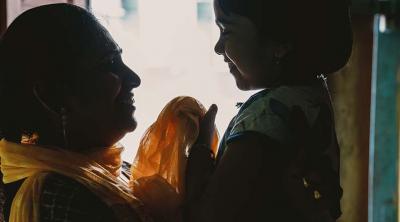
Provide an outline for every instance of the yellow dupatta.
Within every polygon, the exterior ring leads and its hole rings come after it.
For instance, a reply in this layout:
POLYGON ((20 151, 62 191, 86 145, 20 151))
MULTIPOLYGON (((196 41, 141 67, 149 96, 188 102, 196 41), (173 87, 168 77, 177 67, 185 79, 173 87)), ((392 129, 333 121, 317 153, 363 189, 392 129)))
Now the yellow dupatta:
POLYGON ((13 182, 23 179, 25 180, 16 194, 12 203, 10 215, 10 222, 34 222, 39 221, 39 205, 41 189, 47 173, 52 172, 58 173, 69 177, 81 183, 98 196, 108 205, 112 208, 118 204, 129 204, 132 208, 140 213, 141 202, 136 199, 128 188, 127 184, 118 178, 118 172, 121 165, 121 160, 120 155, 123 148, 115 147, 105 149, 89 155, 85 155, 55 148, 50 149, 28 144, 19 144, 8 142, 3 139, 0 143, 1 170, 3 174, 3 182, 7 184, 13 182), (108 161, 101 161, 105 156, 108 161))
MULTIPOLYGON (((39 204, 41 189, 47 172, 55 172, 69 177, 81 183, 98 196, 111 207, 120 204, 127 203, 142 217, 142 221, 150 221, 148 214, 177 219, 171 221, 178 221, 180 216, 175 214, 179 209, 184 193, 184 173, 186 166, 186 157, 187 149, 196 141, 199 131, 199 120, 206 112, 205 108, 196 100, 190 97, 177 97, 169 103, 162 111, 157 120, 146 132, 142 139, 134 162, 131 169, 132 175, 129 188, 127 184, 118 178, 121 162, 121 154, 122 150, 119 146, 85 154, 81 154, 55 148, 50 149, 28 144, 17 144, 1 140, 0 147, 1 170, 3 174, 3 183, 9 183, 25 179, 13 200, 10 216, 10 222, 37 222, 39 218, 39 204), (139 201, 134 195, 140 198, 139 201)), ((213 152, 216 153, 218 138, 216 130, 212 147, 213 152)), ((126 219, 121 216, 120 221, 126 219)))

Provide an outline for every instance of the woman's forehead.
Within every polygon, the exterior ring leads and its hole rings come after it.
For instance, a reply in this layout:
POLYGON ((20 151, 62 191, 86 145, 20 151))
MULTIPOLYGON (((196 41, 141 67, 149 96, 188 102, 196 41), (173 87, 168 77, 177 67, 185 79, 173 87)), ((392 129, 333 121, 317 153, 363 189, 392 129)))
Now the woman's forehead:
POLYGON ((99 64, 105 61, 109 60, 118 55, 121 54, 122 50, 107 31, 101 25, 98 30, 88 34, 92 35, 86 37, 80 41, 79 45, 75 46, 81 49, 78 49, 79 54, 75 61, 77 65, 86 69, 93 69, 99 64))

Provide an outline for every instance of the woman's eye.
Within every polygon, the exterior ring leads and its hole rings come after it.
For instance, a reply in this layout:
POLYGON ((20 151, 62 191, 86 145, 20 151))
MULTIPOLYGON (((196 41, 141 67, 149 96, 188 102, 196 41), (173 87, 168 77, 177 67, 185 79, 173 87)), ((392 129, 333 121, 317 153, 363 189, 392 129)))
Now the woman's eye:
POLYGON ((111 71, 113 64, 114 63, 110 60, 109 60, 107 61, 106 61, 99 65, 96 69, 98 72, 106 72, 111 71))

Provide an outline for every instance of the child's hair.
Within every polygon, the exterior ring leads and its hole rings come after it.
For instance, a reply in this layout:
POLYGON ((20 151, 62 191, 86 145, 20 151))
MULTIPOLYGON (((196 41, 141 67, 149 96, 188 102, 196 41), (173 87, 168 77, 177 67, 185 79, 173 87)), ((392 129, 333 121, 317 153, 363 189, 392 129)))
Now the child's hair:
POLYGON ((333 73, 343 67, 347 62, 351 54, 352 48, 352 33, 349 12, 349 3, 345 0, 308 0, 304 1, 294 0, 218 0, 223 10, 227 13, 232 12, 246 17, 253 21, 258 28, 262 37, 278 42, 285 43, 289 43, 293 45, 293 51, 290 57, 291 59, 290 65, 294 67, 292 71, 302 71, 313 75, 333 73))

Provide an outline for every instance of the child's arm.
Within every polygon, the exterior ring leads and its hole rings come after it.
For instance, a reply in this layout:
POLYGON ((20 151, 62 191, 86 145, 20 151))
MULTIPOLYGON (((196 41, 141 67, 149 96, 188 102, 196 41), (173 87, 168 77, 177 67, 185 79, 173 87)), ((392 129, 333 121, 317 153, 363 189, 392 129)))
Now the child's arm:
POLYGON ((215 127, 214 125, 215 119, 218 109, 216 105, 212 105, 200 122, 200 129, 198 137, 196 143, 191 147, 187 163, 185 175, 185 212, 196 202, 200 199, 204 192, 204 190, 208 183, 208 181, 214 170, 215 159, 210 147, 213 139, 215 127))
MULTIPOLYGON (((258 195, 267 196, 271 198, 277 195, 277 190, 280 185, 280 179, 278 179, 282 174, 283 167, 279 166, 284 162, 278 157, 282 156, 276 153, 280 150, 277 143, 263 135, 256 133, 247 133, 229 144, 218 166, 210 179, 203 195, 196 204, 191 205, 188 215, 188 221, 195 222, 213 222, 254 221, 257 217, 256 210, 248 207, 252 205, 250 201, 254 201, 258 195), (263 185, 263 194, 256 193, 259 185, 263 185), (264 175, 268 175, 267 182, 264 175)), ((264 206, 262 207, 269 210, 275 206, 264 206)), ((267 201, 271 204, 275 201, 267 201)))

